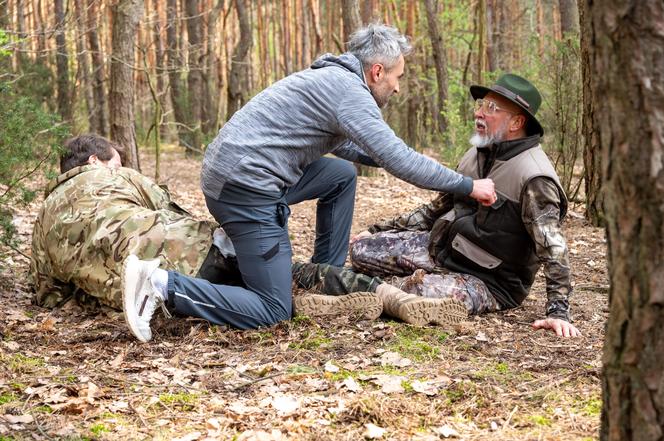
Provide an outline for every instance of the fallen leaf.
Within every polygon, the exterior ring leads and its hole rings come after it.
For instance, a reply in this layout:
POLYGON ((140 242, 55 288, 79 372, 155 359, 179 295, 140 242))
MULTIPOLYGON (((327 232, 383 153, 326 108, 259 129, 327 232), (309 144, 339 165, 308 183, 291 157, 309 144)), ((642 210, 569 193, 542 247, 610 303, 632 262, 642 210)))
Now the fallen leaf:
POLYGON ((349 391, 354 392, 361 392, 363 389, 361 385, 354 379, 351 377, 349 377, 340 382, 340 387, 346 387, 349 391))
POLYGON ((407 367, 413 363, 410 359, 403 357, 399 354, 395 352, 386 352, 382 354, 380 359, 382 367, 383 366, 407 367))
POLYGON ((412 388, 416 392, 425 394, 429 396, 434 396, 438 394, 438 387, 431 383, 432 382, 424 381, 413 380, 411 383, 412 388))
POLYGON ((34 418, 29 414, 17 415, 5 414, 7 415, 2 415, 2 418, 6 421, 11 424, 25 424, 30 423, 34 421, 34 418))
POLYGON ((437 427, 433 429, 434 432, 441 436, 445 438, 459 438, 460 436, 458 432, 454 429, 446 425, 446 426, 437 427))
POLYGON ((404 389, 401 383, 404 381, 405 377, 393 375, 384 375, 375 375, 371 381, 376 384, 380 386, 383 393, 387 394, 394 393, 403 393, 404 389))
POLYGON ((484 342, 488 342, 489 340, 484 332, 480 331, 479 331, 475 338, 476 340, 484 342))
POLYGON ((280 414, 285 415, 289 415, 294 413, 300 406, 300 401, 296 398, 292 396, 288 395, 275 396, 271 404, 280 414))
POLYGON ((324 370, 327 372, 335 373, 340 371, 340 368, 332 363, 331 359, 330 361, 326 362, 324 366, 324 370))
POLYGON ((192 432, 188 434, 181 437, 175 438, 173 438, 173 441, 193 441, 198 439, 202 436, 201 432, 195 431, 197 432, 192 432))
POLYGON ((386 431, 386 429, 380 427, 370 423, 368 423, 364 425, 366 429, 363 435, 364 437, 370 439, 375 439, 383 437, 386 431))

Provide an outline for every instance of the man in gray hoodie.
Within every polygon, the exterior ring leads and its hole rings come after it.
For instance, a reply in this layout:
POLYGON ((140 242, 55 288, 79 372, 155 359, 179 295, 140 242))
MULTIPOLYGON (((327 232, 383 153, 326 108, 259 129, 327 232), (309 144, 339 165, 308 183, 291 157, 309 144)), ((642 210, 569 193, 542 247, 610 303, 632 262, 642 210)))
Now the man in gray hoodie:
MULTIPOLYGON (((139 339, 146 341, 151 337, 149 323, 155 308, 165 303, 177 313, 204 318, 213 323, 228 324, 242 329, 268 326, 291 317, 291 248, 287 226, 290 204, 318 198, 315 245, 312 262, 342 266, 346 260, 354 202, 356 172, 350 161, 384 168, 390 173, 418 187, 471 197, 488 206, 496 199, 492 180, 465 177, 416 152, 399 139, 382 118, 381 110, 392 94, 399 92, 399 81, 404 71, 404 58, 412 49, 407 38, 390 26, 370 25, 355 32, 348 45, 349 52, 338 56, 327 54, 315 61, 310 68, 284 78, 255 96, 227 122, 206 150, 201 175, 202 188, 209 211, 232 239, 245 287, 218 285, 159 269, 157 263, 128 259, 123 270, 125 313, 130 328, 139 339), (343 159, 325 157, 329 152, 343 159)), ((418 300, 408 308, 429 315, 431 305, 425 306, 418 300)))

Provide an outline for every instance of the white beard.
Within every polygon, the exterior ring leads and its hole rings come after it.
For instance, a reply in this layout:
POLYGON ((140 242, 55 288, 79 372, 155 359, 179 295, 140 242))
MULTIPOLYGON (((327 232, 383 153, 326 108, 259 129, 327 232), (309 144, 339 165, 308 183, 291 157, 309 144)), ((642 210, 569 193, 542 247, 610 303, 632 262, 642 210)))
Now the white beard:
MULTIPOLYGON (((490 146, 495 143, 500 142, 504 140, 506 136, 507 128, 509 122, 507 119, 500 128, 492 135, 480 135, 479 133, 475 132, 472 136, 469 141, 472 146, 476 148, 482 148, 490 146)), ((484 125, 485 131, 486 129, 486 125, 484 125)))

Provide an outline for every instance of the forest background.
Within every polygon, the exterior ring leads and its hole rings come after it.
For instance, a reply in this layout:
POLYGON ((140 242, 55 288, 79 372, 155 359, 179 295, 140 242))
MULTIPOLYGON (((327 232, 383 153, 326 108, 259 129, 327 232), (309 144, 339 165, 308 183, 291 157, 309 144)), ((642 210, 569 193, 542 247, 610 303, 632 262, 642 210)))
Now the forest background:
MULTIPOLYGON (((13 430, 19 438, 134 438, 159 434, 163 438, 191 438, 284 439, 288 433, 299 439, 353 439, 385 436, 395 439, 594 439, 663 439, 664 393, 662 295, 664 155, 663 6, 661 0, 554 1, 550 0, 382 0, 226 0, 0 0, 0 300, 4 305, 0 319, 0 440, 13 430), (549 334, 533 333, 528 326, 543 310, 544 281, 540 276, 523 308, 474 318, 464 327, 447 332, 432 328, 416 329, 390 321, 371 323, 291 321, 266 330, 239 332, 188 321, 160 325, 157 341, 147 349, 133 344, 114 313, 92 314, 74 306, 50 312, 33 306, 25 277, 30 232, 45 180, 56 175, 55 164, 63 138, 84 132, 100 133, 124 145, 129 155, 125 164, 175 186, 173 193, 199 216, 206 216, 197 181, 200 154, 224 122, 250 97, 276 80, 305 67, 321 52, 342 52, 352 30, 373 20, 393 24, 412 37, 416 50, 408 59, 402 90, 383 113, 389 124, 412 146, 453 166, 466 147, 472 127, 472 102, 467 91, 471 83, 489 84, 503 72, 521 73, 536 84, 545 98, 538 117, 546 129, 544 146, 556 166, 572 204, 565 227, 575 279, 574 316, 584 338, 562 344, 549 334)), ((380 172, 377 178, 360 177, 354 230, 429 200, 430 194, 407 186, 380 172)), ((305 205, 291 217, 294 249, 304 257, 310 252, 314 205, 305 205)))
POLYGON ((408 144, 454 165, 467 147, 473 124, 469 84, 488 84, 505 72, 518 73, 535 82, 545 99, 539 115, 548 135, 545 145, 557 168, 570 199, 576 200, 580 193, 583 175, 582 90, 577 0, 428 0, 424 1, 332 0, 116 0, 0 0, 0 148, 0 183, 8 188, 0 197, 5 243, 13 236, 9 205, 32 200, 35 194, 20 183, 56 160, 58 147, 65 136, 87 132, 108 136, 124 145, 129 154, 124 164, 140 170, 143 161, 155 161, 154 177, 159 182, 161 145, 177 145, 190 156, 199 155, 227 119, 254 94, 288 74, 308 67, 316 57, 326 52, 341 53, 352 31, 363 23, 378 22, 392 24, 411 37, 416 50, 408 58, 402 90, 385 112, 385 119, 408 144))

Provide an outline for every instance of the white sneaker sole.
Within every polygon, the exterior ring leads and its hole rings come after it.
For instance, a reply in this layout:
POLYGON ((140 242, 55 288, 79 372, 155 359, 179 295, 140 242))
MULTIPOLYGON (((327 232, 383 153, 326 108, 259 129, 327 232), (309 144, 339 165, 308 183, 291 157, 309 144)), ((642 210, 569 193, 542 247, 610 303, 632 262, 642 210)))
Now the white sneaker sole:
POLYGON ((312 294, 294 297, 294 307, 296 315, 306 315, 313 318, 345 315, 356 316, 369 320, 375 320, 381 315, 383 308, 382 300, 377 295, 367 292, 357 292, 346 295, 336 296, 312 294))
POLYGON ((139 259, 134 255, 130 255, 123 263, 121 276, 121 280, 123 303, 123 313, 125 321, 136 338, 140 341, 146 343, 151 339, 145 339, 140 331, 135 325, 134 321, 129 319, 130 315, 134 317, 138 316, 138 313, 135 308, 136 308, 137 283, 140 276, 140 271, 129 271, 130 267, 137 267, 139 264, 139 259))

